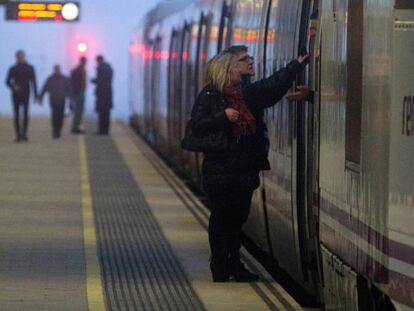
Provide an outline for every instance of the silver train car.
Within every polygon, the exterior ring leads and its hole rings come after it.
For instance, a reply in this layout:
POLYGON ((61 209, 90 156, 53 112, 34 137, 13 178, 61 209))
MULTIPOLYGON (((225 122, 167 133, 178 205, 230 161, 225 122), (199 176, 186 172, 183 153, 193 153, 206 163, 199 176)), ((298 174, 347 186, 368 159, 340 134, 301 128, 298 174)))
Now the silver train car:
POLYGON ((195 182, 199 183, 202 155, 181 151, 180 141, 196 95, 203 87, 203 74, 206 61, 229 45, 244 44, 255 58, 256 80, 266 76, 293 59, 305 45, 311 56, 310 65, 296 83, 308 85, 314 95, 313 102, 288 103, 286 99, 264 112, 271 144, 269 157, 273 170, 261 173, 261 186, 255 193, 250 216, 244 229, 246 234, 328 310, 414 310, 414 57, 414 0, 176 0, 162 2, 149 13, 133 34, 130 46, 130 88, 131 124, 155 149, 195 182), (316 35, 309 34, 317 28, 316 35))

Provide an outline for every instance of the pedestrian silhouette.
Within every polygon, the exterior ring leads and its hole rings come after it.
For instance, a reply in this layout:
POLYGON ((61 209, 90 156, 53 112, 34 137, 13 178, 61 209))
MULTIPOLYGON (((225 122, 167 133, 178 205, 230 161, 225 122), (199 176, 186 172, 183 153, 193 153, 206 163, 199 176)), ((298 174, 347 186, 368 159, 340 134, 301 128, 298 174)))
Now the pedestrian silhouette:
POLYGON ((95 109, 98 114, 98 129, 97 134, 102 135, 108 135, 110 126, 110 111, 113 107, 112 90, 112 83, 113 71, 111 67, 108 63, 104 61, 104 57, 100 55, 96 57, 97 64, 97 68, 96 77, 90 81, 96 85, 95 93, 96 97, 96 104, 95 109))
POLYGON ((43 87, 39 97, 39 102, 41 103, 45 93, 49 93, 49 100, 51 111, 52 137, 56 139, 60 137, 63 124, 65 104, 66 99, 70 93, 70 83, 68 78, 62 74, 60 66, 56 64, 53 70, 53 74, 48 77, 43 87))
POLYGON ((71 81, 71 108, 73 112, 72 133, 77 134, 84 133, 80 128, 82 122, 82 118, 84 109, 85 96, 86 84, 86 64, 87 60, 86 57, 81 57, 78 66, 72 70, 70 79, 71 81))
POLYGON ((27 63, 24 51, 18 50, 15 55, 16 57, 16 64, 9 69, 5 84, 11 89, 14 112, 14 123, 16 136, 15 141, 17 142, 24 141, 28 141, 27 133, 29 120, 29 108, 30 90, 32 85, 35 98, 37 98, 37 88, 34 67, 27 63), (21 109, 23 109, 23 122, 21 125, 20 114, 21 109))

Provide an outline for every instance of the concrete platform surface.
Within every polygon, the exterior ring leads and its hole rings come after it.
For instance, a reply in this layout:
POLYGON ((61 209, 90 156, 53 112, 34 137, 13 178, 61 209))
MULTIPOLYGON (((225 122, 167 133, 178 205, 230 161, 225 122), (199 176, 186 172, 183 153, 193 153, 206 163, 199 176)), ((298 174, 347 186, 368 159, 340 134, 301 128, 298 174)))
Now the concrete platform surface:
POLYGON ((207 234, 208 211, 183 183, 148 146, 125 125, 113 122, 111 137, 93 135, 94 124, 87 126, 87 134, 78 136, 65 133, 59 141, 51 138, 49 120, 40 118, 31 120, 28 143, 13 143, 12 120, 0 117, 0 310, 236 310, 303 310, 285 290, 243 249, 243 257, 249 268, 259 273, 262 280, 249 284, 212 282, 208 265, 209 253, 207 234))

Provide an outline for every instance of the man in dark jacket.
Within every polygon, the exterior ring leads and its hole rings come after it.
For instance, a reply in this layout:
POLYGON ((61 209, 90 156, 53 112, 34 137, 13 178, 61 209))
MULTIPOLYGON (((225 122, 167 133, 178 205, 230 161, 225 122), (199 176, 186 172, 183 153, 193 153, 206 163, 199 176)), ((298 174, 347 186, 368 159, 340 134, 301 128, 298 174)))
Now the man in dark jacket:
POLYGON ((83 133, 80 127, 82 121, 82 117, 84 109, 85 96, 86 84, 86 64, 87 60, 86 57, 81 57, 79 65, 73 70, 72 70, 70 79, 71 81, 71 107, 73 111, 72 133, 77 134, 83 133))
POLYGON ((25 54, 22 50, 16 51, 16 64, 10 68, 6 79, 6 85, 11 89, 14 108, 14 121, 16 136, 15 142, 28 141, 27 132, 29 117, 29 108, 30 88, 30 84, 33 89, 35 97, 37 97, 37 88, 34 67, 26 63, 25 54), (20 114, 21 106, 23 109, 23 128, 20 124, 20 114))
POLYGON ((63 75, 62 76, 61 70, 59 65, 55 65, 53 74, 49 76, 41 91, 39 99, 40 103, 41 102, 45 93, 48 92, 49 94, 49 100, 51 109, 52 133, 53 138, 58 138, 60 137, 63 124, 65 104, 66 97, 70 95, 70 86, 69 79, 63 75))
POLYGON ((110 65, 106 62, 104 60, 103 56, 99 55, 96 59, 98 64, 97 69, 96 78, 91 80, 96 86, 95 92, 96 98, 96 105, 95 109, 98 114, 98 129, 97 134, 102 135, 109 135, 110 119, 110 111, 113 105, 112 98, 112 83, 113 71, 110 65))

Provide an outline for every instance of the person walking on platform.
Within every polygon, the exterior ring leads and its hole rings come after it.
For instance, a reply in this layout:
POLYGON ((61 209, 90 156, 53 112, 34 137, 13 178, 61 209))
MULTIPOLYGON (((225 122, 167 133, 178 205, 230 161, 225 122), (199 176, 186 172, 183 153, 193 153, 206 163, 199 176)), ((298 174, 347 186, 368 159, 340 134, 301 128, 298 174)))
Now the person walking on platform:
POLYGON ((26 60, 24 51, 20 50, 16 52, 16 64, 9 69, 5 84, 11 89, 14 112, 14 122, 16 137, 15 142, 28 141, 27 132, 29 120, 29 111, 30 85, 33 89, 35 98, 37 97, 37 87, 34 67, 27 63, 26 60), (23 109, 23 123, 21 127, 20 113, 22 107, 23 109))
POLYGON ((71 84, 71 108, 73 112, 72 130, 71 130, 73 134, 80 134, 84 132, 79 128, 82 122, 82 118, 84 110, 85 97, 86 85, 86 65, 87 61, 86 57, 81 57, 79 64, 76 68, 72 70, 70 78, 71 84))
POLYGON ((46 92, 50 93, 49 94, 49 99, 51 111, 52 137, 56 139, 60 137, 63 124, 65 104, 65 99, 69 96, 70 92, 70 83, 68 78, 61 73, 61 69, 59 65, 55 65, 54 68, 53 74, 49 76, 42 89, 39 98, 39 102, 42 102, 43 97, 46 92))
POLYGON ((297 74, 301 72, 306 65, 307 55, 300 56, 269 77, 252 83, 243 83, 245 77, 254 75, 254 60, 248 53, 247 46, 232 46, 209 61, 206 68, 206 85, 197 98, 191 114, 191 132, 198 137, 206 137, 205 144, 204 158, 202 166, 202 185, 208 196, 211 213, 208 230, 211 255, 210 266, 214 282, 227 282, 231 277, 238 282, 250 282, 258 280, 258 276, 246 269, 240 258, 241 237, 242 227, 248 218, 253 191, 260 185, 259 171, 271 169, 267 158, 269 143, 266 134, 267 130, 263 118, 264 109, 273 106, 284 96, 291 86, 297 74), (211 137, 217 137, 215 141, 211 142, 211 137))
POLYGON ((99 55, 96 59, 97 63, 97 68, 96 77, 90 81, 96 85, 95 93, 96 97, 96 105, 95 109, 98 114, 98 129, 97 134, 102 135, 108 135, 110 126, 110 111, 113 107, 112 90, 112 83, 113 71, 110 65, 104 61, 103 55, 99 55))

